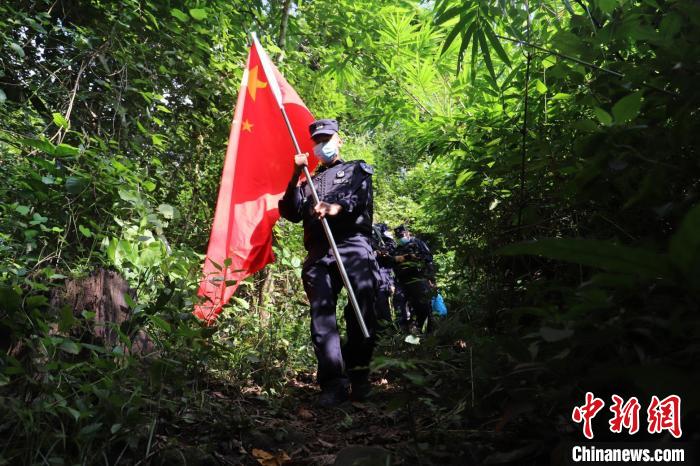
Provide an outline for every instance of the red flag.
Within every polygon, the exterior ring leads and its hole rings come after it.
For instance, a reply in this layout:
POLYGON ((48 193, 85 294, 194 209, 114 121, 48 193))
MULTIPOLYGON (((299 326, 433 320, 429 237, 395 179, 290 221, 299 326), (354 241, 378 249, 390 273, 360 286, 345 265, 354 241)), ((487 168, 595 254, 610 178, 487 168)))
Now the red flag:
MULTIPOLYGON (((291 176, 295 149, 280 108, 283 104, 302 151, 311 153, 314 144, 309 135, 308 127, 314 119, 298 95, 274 66, 256 39, 250 50, 236 106, 227 149, 212 229, 198 294, 204 300, 195 307, 194 314, 201 319, 212 322, 234 293, 240 281, 259 270, 274 259, 272 248, 272 229, 279 216, 277 205, 285 190, 291 176)), ((311 156, 309 164, 317 162, 311 156)))

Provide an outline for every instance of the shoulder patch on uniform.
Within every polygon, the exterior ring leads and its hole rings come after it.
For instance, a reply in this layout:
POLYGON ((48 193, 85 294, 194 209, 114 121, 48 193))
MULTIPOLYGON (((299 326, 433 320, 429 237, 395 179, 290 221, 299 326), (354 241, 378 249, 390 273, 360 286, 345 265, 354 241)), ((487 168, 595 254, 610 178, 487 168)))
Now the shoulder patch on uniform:
POLYGON ((360 164, 361 169, 368 174, 372 175, 374 171, 372 166, 363 161, 360 161, 359 166, 360 164))

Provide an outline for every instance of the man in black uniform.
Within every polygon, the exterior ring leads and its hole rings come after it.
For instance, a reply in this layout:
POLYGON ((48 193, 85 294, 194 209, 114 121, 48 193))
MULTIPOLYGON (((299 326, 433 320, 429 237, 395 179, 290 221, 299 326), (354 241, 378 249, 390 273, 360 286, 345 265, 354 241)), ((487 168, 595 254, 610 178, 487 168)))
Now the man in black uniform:
POLYGON ((410 307, 411 315, 402 316, 401 325, 404 330, 409 330, 412 325, 416 326, 418 330, 422 329, 427 319, 427 332, 432 331, 432 312, 431 299, 435 292, 435 269, 432 255, 425 242, 413 235, 406 226, 402 225, 395 229, 398 242, 394 258, 397 283, 401 288, 406 302, 405 306, 410 307))
POLYGON ((310 124, 310 134, 315 143, 314 152, 321 162, 312 176, 320 201, 316 206, 307 180, 296 186, 307 160, 308 154, 296 154, 294 172, 279 206, 281 216, 293 222, 303 221, 305 247, 308 253, 302 269, 303 284, 311 306, 311 336, 318 363, 317 377, 322 391, 319 404, 324 407, 334 406, 348 399, 348 385, 351 385, 353 400, 362 400, 369 394, 368 367, 374 347, 375 317, 374 306, 378 277, 378 268, 370 243, 373 213, 372 168, 363 161, 344 162, 339 157, 340 142, 337 120, 323 119, 310 124), (323 217, 327 218, 370 336, 367 340, 362 333, 351 303, 347 304, 344 310, 348 341, 342 348, 336 320, 337 296, 344 284, 321 223, 323 217))
POLYGON ((393 238, 393 234, 386 224, 380 223, 373 226, 372 246, 375 252, 376 259, 378 263, 380 280, 379 279, 378 293, 375 307, 378 320, 382 321, 391 322, 391 316, 390 301, 394 293, 395 287, 393 268, 395 264, 394 255, 396 244, 393 238))

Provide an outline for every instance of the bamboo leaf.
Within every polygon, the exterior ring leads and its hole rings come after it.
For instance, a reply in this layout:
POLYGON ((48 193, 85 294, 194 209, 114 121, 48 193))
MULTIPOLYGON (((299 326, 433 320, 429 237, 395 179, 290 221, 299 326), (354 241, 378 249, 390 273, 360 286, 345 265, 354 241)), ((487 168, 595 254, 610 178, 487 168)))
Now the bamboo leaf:
POLYGON ((668 256, 654 253, 641 249, 618 245, 607 241, 593 240, 574 238, 548 238, 536 241, 512 244, 502 248, 496 253, 502 255, 535 255, 557 260, 565 261, 610 271, 649 279, 658 278, 667 278, 671 276, 670 262, 668 256))
POLYGON ((441 51, 441 55, 445 53, 449 48, 452 43, 458 34, 463 31, 467 24, 473 24, 472 20, 475 17, 476 11, 473 11, 468 14, 462 17, 452 30, 448 35, 441 51))
POLYGON ((462 43, 458 55, 458 70, 460 69, 463 61, 463 57, 466 50, 472 38, 474 30, 476 29, 476 22, 472 22, 462 38, 462 43))
POLYGON ((499 40, 496 36, 493 30, 489 24, 484 24, 482 29, 499 57, 506 65, 510 66, 511 64, 510 60, 507 54, 499 40))
POLYGON ((461 4, 460 6, 456 6, 449 9, 435 19, 435 24, 442 24, 466 10, 461 4))
POLYGON ((481 49, 484 54, 484 60, 488 70, 490 74, 494 81, 496 81, 496 75, 493 64, 491 58, 489 48, 482 28, 478 31, 478 35, 477 37, 481 45, 481 49))

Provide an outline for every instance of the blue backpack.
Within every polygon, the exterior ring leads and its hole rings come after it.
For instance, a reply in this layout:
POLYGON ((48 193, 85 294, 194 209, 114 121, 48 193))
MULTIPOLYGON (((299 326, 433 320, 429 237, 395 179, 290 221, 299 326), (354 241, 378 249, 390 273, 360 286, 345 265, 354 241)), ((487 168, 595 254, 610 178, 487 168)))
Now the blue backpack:
POLYGON ((431 302, 433 313, 434 313, 441 317, 447 315, 448 311, 444 302, 442 295, 439 293, 433 297, 431 302))

